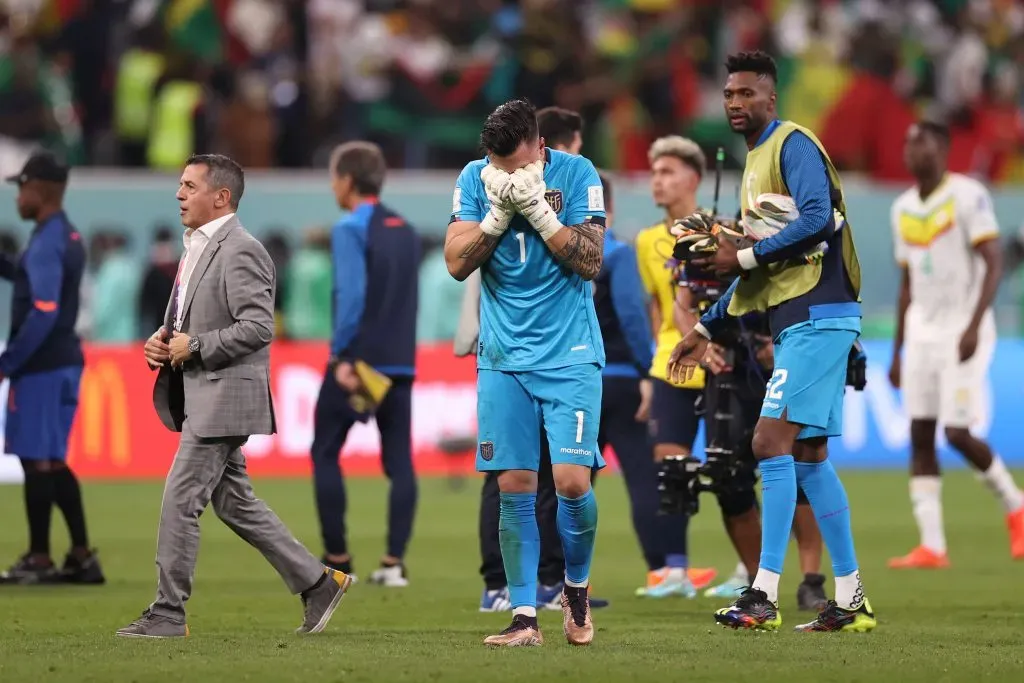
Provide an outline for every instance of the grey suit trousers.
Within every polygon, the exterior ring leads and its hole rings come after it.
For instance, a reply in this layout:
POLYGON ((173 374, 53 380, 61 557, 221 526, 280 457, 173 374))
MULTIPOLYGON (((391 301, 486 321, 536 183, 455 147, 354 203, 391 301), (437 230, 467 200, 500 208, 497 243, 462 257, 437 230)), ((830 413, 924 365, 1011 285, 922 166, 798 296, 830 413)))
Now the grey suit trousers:
POLYGON ((258 550, 280 575, 291 592, 297 594, 311 587, 323 573, 323 565, 293 536, 274 512, 261 500, 255 497, 241 449, 246 437, 203 438, 193 434, 187 417, 183 424, 180 445, 165 483, 159 527, 156 563, 158 571, 158 585, 156 597, 150 608, 152 613, 178 621, 185 621, 185 603, 190 597, 200 538, 199 517, 211 502, 215 513, 231 530, 258 550))

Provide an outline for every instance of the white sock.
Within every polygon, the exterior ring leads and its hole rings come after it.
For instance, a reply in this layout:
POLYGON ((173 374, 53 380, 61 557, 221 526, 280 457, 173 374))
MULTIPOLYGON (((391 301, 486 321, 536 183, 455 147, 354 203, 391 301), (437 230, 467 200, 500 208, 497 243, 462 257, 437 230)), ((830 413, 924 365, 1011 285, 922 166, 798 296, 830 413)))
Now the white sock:
POLYGON ((678 567, 669 567, 666 576, 668 580, 677 581, 682 581, 687 578, 686 569, 678 567))
POLYGON ((997 495, 1007 513, 1016 511, 1024 505, 1024 495, 1015 483, 1013 478, 1001 458, 993 453, 993 459, 989 469, 981 473, 981 477, 987 486, 997 495))
POLYGON ((835 592, 835 601, 840 608, 851 610, 855 610, 860 608, 864 601, 864 591, 858 570, 852 573, 842 577, 836 577, 835 582, 836 587, 835 592))
POLYGON ((577 588, 583 588, 587 587, 589 583, 589 579, 585 579, 584 581, 580 582, 575 582, 571 581, 566 577, 564 582, 566 586, 577 588))
POLYGON ((536 607, 534 606, 521 606, 513 609, 513 616, 518 615, 522 615, 528 617, 536 618, 537 614, 536 607))
POLYGON ((917 522, 921 538, 921 545, 939 554, 945 554, 947 550, 943 521, 943 511, 941 497, 942 482, 940 476, 912 476, 910 482, 910 495, 914 516, 917 522))
POLYGON ((781 574, 776 573, 759 567, 752 588, 765 592, 769 600, 776 605, 778 604, 778 588, 781 574))

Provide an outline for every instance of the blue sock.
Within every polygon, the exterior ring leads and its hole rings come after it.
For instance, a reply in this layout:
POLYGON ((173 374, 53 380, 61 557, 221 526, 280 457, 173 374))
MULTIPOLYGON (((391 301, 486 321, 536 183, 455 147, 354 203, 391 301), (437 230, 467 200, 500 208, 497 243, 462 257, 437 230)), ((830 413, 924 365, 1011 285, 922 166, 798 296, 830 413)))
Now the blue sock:
POLYGON ((598 508, 592 488, 581 497, 574 499, 558 495, 557 524, 562 543, 566 569, 566 582, 574 584, 585 585, 588 580, 595 543, 598 517, 598 508))
POLYGON ((666 557, 666 566, 671 569, 674 568, 679 568, 684 569, 688 567, 688 559, 686 555, 682 554, 668 554, 666 557))
POLYGON ((537 577, 540 554, 540 537, 536 517, 536 493, 500 493, 499 541, 512 607, 535 607, 537 595, 537 577))
POLYGON ((794 461, 792 455, 783 455, 759 461, 762 480, 762 547, 759 567, 777 574, 782 573, 786 551, 788 546, 796 504, 797 484, 794 468, 794 461))
POLYGON ((832 560, 833 571, 836 577, 844 577, 857 571, 858 567, 852 534, 849 504, 845 489, 830 461, 826 460, 820 463, 796 463, 797 479, 813 509, 825 544, 832 560))

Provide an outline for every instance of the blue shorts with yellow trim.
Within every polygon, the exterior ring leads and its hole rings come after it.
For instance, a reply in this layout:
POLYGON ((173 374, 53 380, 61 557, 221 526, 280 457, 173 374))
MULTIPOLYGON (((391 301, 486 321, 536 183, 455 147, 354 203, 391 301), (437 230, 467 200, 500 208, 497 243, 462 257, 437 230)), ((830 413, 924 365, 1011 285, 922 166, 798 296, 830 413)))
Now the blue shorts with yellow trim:
POLYGON ((774 370, 767 386, 760 416, 785 420, 790 423, 804 426, 796 439, 840 436, 842 432, 843 408, 849 352, 859 335, 859 319, 841 318, 822 318, 795 324, 783 330, 776 338, 774 344, 774 370))
POLYGON ((25 460, 53 460, 62 461, 66 458, 69 438, 78 404, 80 382, 83 369, 80 365, 27 374, 13 378, 9 387, 5 431, 5 451, 25 460))
POLYGON ((539 444, 543 425, 549 445, 552 464, 572 464, 601 469, 605 463, 598 447, 603 382, 601 368, 596 364, 582 364, 553 369, 519 372, 479 369, 478 374, 478 425, 479 443, 476 461, 477 471, 531 470, 537 472, 540 462, 539 444))

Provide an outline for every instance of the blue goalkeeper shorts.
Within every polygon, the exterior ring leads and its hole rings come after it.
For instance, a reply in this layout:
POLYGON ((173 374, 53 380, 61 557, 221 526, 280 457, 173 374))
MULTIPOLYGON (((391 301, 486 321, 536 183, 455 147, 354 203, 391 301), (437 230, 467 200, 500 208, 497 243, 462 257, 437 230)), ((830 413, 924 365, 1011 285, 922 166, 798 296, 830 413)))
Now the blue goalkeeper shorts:
POLYGON ((859 318, 825 318, 811 320, 793 325, 785 329, 776 337, 774 345, 774 370, 767 386, 760 416, 785 420, 790 423, 804 426, 796 439, 840 436, 842 432, 843 408, 849 352, 859 335, 860 323, 859 318))
POLYGON ((603 381, 600 367, 596 364, 582 364, 547 370, 512 372, 482 369, 478 371, 478 426, 479 442, 476 461, 477 471, 539 470, 541 427, 545 430, 550 449, 552 464, 572 464, 601 469, 605 464, 598 446, 603 381))
POLYGON ((5 451, 25 460, 51 460, 62 461, 66 458, 69 438, 78 406, 80 381, 83 369, 80 365, 21 375, 12 379, 9 387, 5 431, 5 451))

